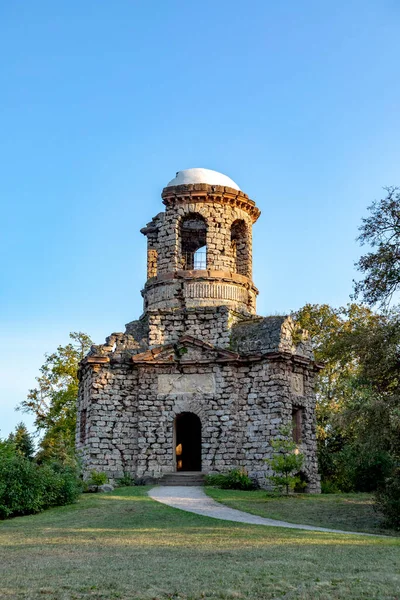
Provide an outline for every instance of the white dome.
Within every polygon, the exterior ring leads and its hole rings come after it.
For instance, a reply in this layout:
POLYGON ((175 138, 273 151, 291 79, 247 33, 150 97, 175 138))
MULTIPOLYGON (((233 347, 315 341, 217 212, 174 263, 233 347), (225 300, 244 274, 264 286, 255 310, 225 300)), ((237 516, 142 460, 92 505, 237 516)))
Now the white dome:
POLYGON ((239 186, 231 179, 225 175, 216 171, 202 168, 192 168, 177 172, 176 177, 167 184, 167 187, 185 184, 195 184, 202 183, 212 185, 216 185, 225 186, 240 190, 239 186))

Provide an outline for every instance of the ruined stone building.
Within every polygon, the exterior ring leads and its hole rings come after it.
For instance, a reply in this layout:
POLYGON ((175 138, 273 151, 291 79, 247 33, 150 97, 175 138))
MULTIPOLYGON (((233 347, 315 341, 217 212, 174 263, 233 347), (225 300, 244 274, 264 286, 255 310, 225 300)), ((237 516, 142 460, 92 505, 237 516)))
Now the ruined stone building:
POLYGON ((223 472, 236 467, 243 467, 264 486, 268 467, 264 459, 271 456, 271 444, 282 424, 293 423, 293 434, 305 456, 304 474, 308 491, 319 492, 319 480, 316 457, 314 380, 316 369, 309 339, 295 328, 290 318, 277 316, 263 318, 256 315, 257 290, 252 279, 252 228, 261 213, 254 203, 229 177, 206 169, 181 170, 162 192, 164 209, 140 231, 147 237, 147 279, 143 289, 144 309, 140 318, 127 324, 125 332, 111 334, 104 345, 94 346, 81 364, 77 424, 77 448, 82 456, 85 472, 105 471, 112 481, 127 472, 135 477, 158 478, 190 472, 223 472))

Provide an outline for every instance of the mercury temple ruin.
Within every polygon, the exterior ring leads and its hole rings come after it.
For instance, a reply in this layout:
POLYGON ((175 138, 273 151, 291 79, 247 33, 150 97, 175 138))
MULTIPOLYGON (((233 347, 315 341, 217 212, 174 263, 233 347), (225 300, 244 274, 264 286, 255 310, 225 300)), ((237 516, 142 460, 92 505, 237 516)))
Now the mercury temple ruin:
POLYGON ((161 193, 165 210, 155 216, 140 232, 147 237, 147 279, 142 292, 144 306, 141 318, 127 324, 125 333, 112 333, 103 345, 94 345, 81 363, 77 423, 77 449, 82 458, 85 477, 93 470, 105 472, 112 482, 126 474, 149 481, 180 484, 209 473, 225 472, 233 468, 243 468, 264 488, 270 468, 263 459, 272 457, 271 444, 283 424, 291 424, 294 438, 305 457, 302 475, 307 484, 306 492, 320 492, 320 481, 317 468, 314 378, 318 368, 314 361, 311 343, 306 333, 296 329, 290 317, 282 316, 261 317, 256 314, 257 289, 252 281, 252 227, 261 214, 255 203, 227 176, 210 170, 195 168, 178 172, 161 193))

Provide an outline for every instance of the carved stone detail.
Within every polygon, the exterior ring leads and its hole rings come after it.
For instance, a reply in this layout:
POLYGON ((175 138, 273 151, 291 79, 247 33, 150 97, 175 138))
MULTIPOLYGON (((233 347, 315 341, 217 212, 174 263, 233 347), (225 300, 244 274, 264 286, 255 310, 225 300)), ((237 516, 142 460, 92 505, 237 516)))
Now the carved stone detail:
POLYGON ((179 394, 213 394, 215 391, 215 380, 213 374, 204 374, 164 374, 158 375, 158 394, 172 395, 179 394))
POLYGON ((298 396, 303 396, 304 394, 304 379, 302 374, 296 373, 292 373, 291 376, 291 389, 292 393, 298 396))

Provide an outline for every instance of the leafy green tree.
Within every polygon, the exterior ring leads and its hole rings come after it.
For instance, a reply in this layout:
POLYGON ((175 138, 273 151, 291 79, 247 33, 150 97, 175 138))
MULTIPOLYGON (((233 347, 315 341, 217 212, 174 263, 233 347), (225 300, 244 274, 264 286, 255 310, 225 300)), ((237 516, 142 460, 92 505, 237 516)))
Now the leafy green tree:
POLYGON ((40 369, 40 374, 37 378, 37 387, 30 390, 27 399, 22 402, 19 407, 22 411, 34 414, 36 428, 44 434, 40 444, 40 448, 37 457, 39 461, 51 458, 56 458, 66 463, 74 453, 76 418, 76 404, 78 392, 78 383, 77 372, 79 364, 89 350, 92 342, 87 334, 80 332, 70 332, 71 342, 65 346, 59 346, 55 352, 47 356, 44 364, 40 369))
POLYGON ((352 425, 358 441, 366 448, 389 452, 393 457, 400 457, 400 368, 399 359, 400 337, 400 316, 398 308, 389 312, 377 315, 373 321, 359 323, 352 331, 345 331, 337 338, 336 349, 345 359, 357 362, 357 371, 353 381, 354 394, 348 399, 343 416, 347 423, 352 425))
POLYGON ((374 489, 378 480, 383 477, 390 461, 380 445, 372 443, 377 434, 376 430, 371 434, 363 427, 366 417, 367 407, 371 404, 373 396, 371 384, 367 386, 365 369, 366 351, 370 345, 368 337, 379 331, 382 324, 382 316, 373 312, 369 307, 353 304, 337 309, 333 308, 328 305, 315 305, 307 304, 293 315, 299 325, 309 331, 314 341, 316 361, 323 363, 323 368, 317 377, 316 384, 317 403, 316 407, 317 419, 317 438, 319 466, 323 482, 328 482, 345 491, 374 489))
POLYGON ((3 440, 0 439, 0 462, 4 460, 5 459, 15 456, 16 452, 16 450, 14 442, 8 438, 9 439, 3 440))
POLYGON ((24 423, 20 422, 16 427, 14 432, 9 435, 8 441, 14 445, 16 452, 29 459, 33 458, 35 450, 35 445, 32 437, 29 433, 24 423))
POLYGON ((369 305, 381 304, 386 305, 390 302, 394 293, 399 290, 400 284, 400 188, 396 187, 385 188, 387 194, 383 199, 373 202, 369 209, 370 215, 362 220, 358 240, 361 245, 369 244, 372 250, 361 257, 356 265, 358 269, 364 276, 362 280, 354 283, 354 294, 355 298, 359 297, 369 305))
POLYGON ((357 356, 349 351, 345 344, 340 345, 338 340, 342 340, 344 335, 348 336, 355 333, 364 323, 368 328, 379 318, 369 308, 353 304, 337 309, 333 308, 326 304, 320 305, 307 304, 292 315, 296 322, 304 329, 308 330, 313 340, 315 357, 316 361, 322 364, 323 368, 317 377, 316 385, 317 403, 317 437, 319 441, 323 441, 333 434, 338 423, 338 418, 351 395, 355 393, 354 381, 359 369, 357 356))
POLYGON ((280 437, 272 441, 271 445, 275 453, 272 459, 264 459, 267 464, 272 468, 274 474, 267 477, 277 490, 282 492, 284 489, 286 495, 302 484, 301 478, 299 474, 304 462, 304 456, 298 451, 298 447, 292 438, 292 430, 291 426, 281 426, 279 431, 280 437))

